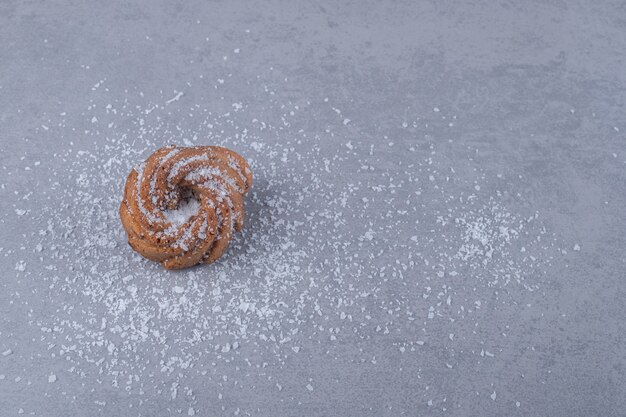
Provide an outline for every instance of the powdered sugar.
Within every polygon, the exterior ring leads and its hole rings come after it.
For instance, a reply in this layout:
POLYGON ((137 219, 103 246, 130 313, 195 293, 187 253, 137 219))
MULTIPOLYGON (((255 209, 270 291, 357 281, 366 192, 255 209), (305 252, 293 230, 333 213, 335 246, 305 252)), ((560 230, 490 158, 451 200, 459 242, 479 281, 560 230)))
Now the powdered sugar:
POLYGON ((189 173, 185 178, 189 181, 195 182, 204 180, 217 179, 223 181, 227 184, 232 187, 239 192, 244 192, 241 188, 237 186, 236 182, 232 178, 220 171, 220 169, 216 167, 203 167, 189 173))
MULTIPOLYGON (((31 323, 42 331, 41 342, 53 354, 63 356, 76 374, 93 372, 108 387, 127 391, 141 397, 172 389, 171 401, 186 401, 201 415, 195 394, 186 395, 183 388, 198 378, 214 382, 220 395, 233 387, 250 390, 260 382, 247 380, 231 366, 261 371, 284 392, 294 389, 284 377, 293 358, 312 354, 322 340, 329 355, 341 356, 342 345, 366 346, 354 361, 375 366, 388 347, 403 355, 415 355, 438 340, 438 329, 442 328, 451 353, 466 329, 482 324, 480 312, 493 305, 494 300, 478 298, 472 288, 502 290, 499 303, 539 289, 555 242, 543 227, 540 215, 485 190, 507 187, 484 174, 466 177, 453 173, 473 164, 469 160, 450 165, 443 146, 434 142, 408 147, 399 160, 388 164, 390 144, 365 143, 343 130, 359 127, 356 119, 330 133, 302 130, 299 114, 308 104, 270 107, 270 111, 282 111, 285 123, 277 126, 242 107, 235 115, 198 112, 191 126, 176 128, 164 122, 165 111, 160 107, 125 104, 123 100, 114 103, 121 113, 98 112, 98 121, 122 125, 126 119, 138 121, 107 133, 107 142, 95 133, 89 148, 56 175, 75 182, 74 173, 83 175, 75 190, 56 193, 54 204, 43 205, 38 220, 41 233, 31 244, 43 247, 42 255, 17 272, 36 277, 46 291, 49 304, 59 306, 55 314, 38 315, 31 323), (152 153, 156 147, 177 141, 166 133, 174 130, 193 144, 221 144, 239 152, 250 161, 256 180, 246 201, 246 223, 242 233, 236 234, 226 255, 216 264, 173 273, 142 259, 127 248, 117 212, 128 167, 152 153), (332 135, 351 145, 328 151, 319 137, 332 135), (218 375, 214 370, 222 365, 226 371, 218 375), (68 212, 56 210, 56 206, 68 206, 68 212)), ((201 206, 195 198, 182 198, 176 209, 164 211, 170 234, 196 214, 201 206)), ((200 169, 187 175, 187 180, 206 179, 206 186, 222 198, 232 210, 233 202, 226 198, 225 185, 218 169, 200 169)), ((184 249, 191 242, 191 228, 187 228, 175 243, 184 249)), ((322 390, 323 384, 309 381, 299 387, 312 394, 322 390)), ((191 159, 187 158, 174 165, 170 179, 191 159)), ((203 220, 198 235, 205 236, 209 225, 203 220)), ((138 182, 145 180, 142 166, 137 168, 138 182)), ((50 134, 64 135, 66 130, 50 128, 50 134)), ((445 369, 454 369, 454 359, 448 357, 445 369)), ((219 207, 215 207, 220 225, 223 220, 219 207)))
POLYGON ((200 155, 196 155, 186 158, 181 159, 175 163, 168 174, 167 181, 171 184, 173 179, 177 176, 181 168, 194 162, 201 161, 205 161, 209 159, 209 155, 202 154, 200 155))
MULTIPOLYGON (((153 205, 157 206, 156 195, 156 187, 157 175, 158 171, 156 169, 152 175, 150 182, 150 196, 152 197, 153 205)), ((166 154, 160 161, 161 165, 168 161, 172 157, 180 152, 180 148, 174 147, 171 151, 166 154)))
POLYGON ((176 209, 168 210, 163 211, 164 216, 168 222, 170 222, 173 226, 178 227, 182 225, 188 221, 191 217, 196 216, 201 206, 200 202, 196 199, 192 197, 188 198, 182 199, 179 203, 176 209))

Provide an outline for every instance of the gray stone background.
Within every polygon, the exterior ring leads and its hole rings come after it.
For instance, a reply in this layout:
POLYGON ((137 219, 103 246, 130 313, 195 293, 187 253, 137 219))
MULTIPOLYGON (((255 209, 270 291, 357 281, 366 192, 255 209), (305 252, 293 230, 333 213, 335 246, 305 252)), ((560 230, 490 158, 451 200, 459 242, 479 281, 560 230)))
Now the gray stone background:
POLYGON ((0 9, 0 415, 84 416, 88 415, 467 416, 626 416, 625 280, 626 260, 626 4, 617 1, 313 2, 222 2, 196 1, 138 2, 1 1, 0 9), (247 230, 220 264, 169 275, 130 252, 115 214, 128 169, 159 146, 170 143, 221 143, 239 151, 252 162, 256 183, 248 202, 247 230), (131 336, 144 305, 152 337, 136 341, 131 336), (190 296, 184 301, 164 294, 161 307, 148 291, 176 286, 190 296), (177 338, 200 322, 199 339, 184 345, 177 338), (479 249, 469 260, 454 251, 463 243, 479 249), (231 329, 243 320, 250 330, 244 335, 231 329), (266 303, 255 315, 241 305, 266 303), (117 300, 137 303, 126 311, 117 300), (518 233, 510 238, 500 225, 518 233), (471 235, 477 227, 489 236, 471 235))

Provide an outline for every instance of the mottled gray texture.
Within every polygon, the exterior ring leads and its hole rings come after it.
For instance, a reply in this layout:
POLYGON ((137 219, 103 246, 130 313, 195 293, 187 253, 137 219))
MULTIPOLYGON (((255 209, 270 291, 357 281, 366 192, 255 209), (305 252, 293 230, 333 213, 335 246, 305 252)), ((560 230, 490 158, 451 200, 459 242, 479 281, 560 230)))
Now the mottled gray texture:
MULTIPOLYGON (((0 185, 0 352, 13 351, 0 359, 0 416, 27 414, 47 416, 119 415, 187 415, 189 399, 197 415, 348 416, 382 415, 517 416, 626 416, 626 257, 626 6, 620 1, 314 2, 210 2, 206 1, 122 2, 33 2, 0 1, 0 185), (314 158, 342 156, 326 177, 323 163, 317 177, 338 191, 350 183, 376 184, 380 171, 401 176, 416 157, 423 162, 435 146, 439 167, 456 175, 445 188, 447 195, 464 195, 467 184, 480 183, 479 208, 494 200, 519 217, 540 213, 530 237, 543 236, 552 249, 522 273, 535 290, 474 282, 471 270, 454 289, 456 297, 471 305, 480 298, 483 308, 468 320, 442 312, 436 325, 404 320, 393 304, 426 312, 421 296, 407 302, 402 285, 411 285, 411 274, 402 283, 379 282, 375 301, 356 303, 375 325, 346 327, 331 313, 321 324, 343 328, 336 341, 308 330, 303 321, 298 354, 271 353, 243 340, 234 361, 218 361, 206 379, 195 373, 180 378, 193 394, 172 399, 168 389, 178 373, 149 375, 145 393, 114 386, 89 363, 50 354, 50 337, 36 321, 56 322, 58 295, 48 295, 45 264, 54 263, 63 279, 72 274, 72 264, 85 265, 71 249, 64 261, 33 252, 35 237, 52 211, 70 220, 76 215, 51 194, 37 197, 52 177, 75 165, 59 157, 72 146, 94 152, 110 137, 117 145, 123 132, 139 132, 133 107, 165 102, 181 90, 185 95, 158 113, 171 126, 181 124, 186 132, 199 131, 198 108, 218 114, 232 109, 232 103, 245 103, 245 116, 233 119, 238 129, 252 129, 253 118, 281 127, 282 105, 297 105, 306 110, 270 137, 258 132, 255 140, 269 147, 283 143, 306 156, 301 171, 293 162, 289 169, 302 184, 277 191, 280 175, 272 177, 274 161, 280 169, 280 156, 256 156, 243 140, 233 144, 257 164, 257 199, 250 202, 249 230, 263 232, 261 196, 288 195, 304 185, 314 158), (94 113, 102 120, 104 105, 129 99, 128 121, 121 114, 104 134, 87 133, 94 113), (415 352, 399 352, 398 343, 419 338, 426 343, 415 352), (375 171, 360 169, 371 145, 376 145, 375 171), (315 153, 307 141, 290 141, 303 133, 317 137, 315 153), (390 326, 390 336, 375 331, 377 323, 390 326), (346 150, 347 140, 355 147, 354 159, 346 150), (15 268, 21 259, 27 262, 25 272, 15 268), (483 348, 496 354, 492 357, 478 355, 483 348), (338 118, 324 99, 342 112, 338 118), (262 366, 246 366, 244 358, 262 366), (408 153, 414 143, 418 157, 408 153)), ((467 208, 423 188, 424 212, 410 210, 407 217, 390 218, 383 199, 372 204, 363 216, 379 234, 394 232, 381 241, 351 240, 362 257, 388 247, 373 264, 392 265, 410 249, 391 246, 394 241, 410 242, 409 227, 419 219, 423 234, 450 208, 458 219, 467 208)), ((341 224, 322 223, 319 233, 363 236, 365 220, 345 218, 341 224)), ((145 266, 121 243, 111 253, 128 257, 131 272, 139 276, 145 266)), ((312 264, 340 258, 336 250, 323 250, 306 261, 312 264)), ((445 236, 433 236, 432 245, 414 249, 436 257, 445 236)), ((101 198, 116 201, 127 165, 122 166, 116 185, 101 198)), ((376 199, 364 187, 351 197, 356 208, 362 197, 376 199)), ((402 198, 415 197, 408 182, 397 189, 402 198)), ((145 159, 147 146, 143 143, 128 161, 145 159)), ((350 271, 342 273, 341 286, 350 285, 350 271)), ((68 293, 64 302, 73 306, 77 295, 68 293)), ((293 238, 296 244, 305 246, 306 235, 293 238)), ((245 245, 233 248, 232 257, 244 252, 245 245)), ((170 138, 154 137, 154 148, 170 138)), ((120 228, 111 216, 109 228, 120 228)), ((418 180, 427 184, 429 171, 418 180)), ((107 161, 93 159, 94 168, 107 161)))

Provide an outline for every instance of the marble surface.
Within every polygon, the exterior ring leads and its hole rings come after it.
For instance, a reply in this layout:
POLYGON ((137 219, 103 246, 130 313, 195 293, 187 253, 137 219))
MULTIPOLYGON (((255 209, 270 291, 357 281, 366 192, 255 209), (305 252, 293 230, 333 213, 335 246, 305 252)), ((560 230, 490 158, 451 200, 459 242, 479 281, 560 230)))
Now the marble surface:
POLYGON ((54 2, 0 1, 0 415, 89 416, 231 415, 252 416, 624 416, 626 361, 626 211, 626 8, 622 2, 499 1, 259 2, 164 1, 54 2), (131 252, 117 216, 122 184, 131 167, 165 144, 224 144, 248 158, 256 179, 246 203, 246 227, 218 264, 169 273, 131 252))

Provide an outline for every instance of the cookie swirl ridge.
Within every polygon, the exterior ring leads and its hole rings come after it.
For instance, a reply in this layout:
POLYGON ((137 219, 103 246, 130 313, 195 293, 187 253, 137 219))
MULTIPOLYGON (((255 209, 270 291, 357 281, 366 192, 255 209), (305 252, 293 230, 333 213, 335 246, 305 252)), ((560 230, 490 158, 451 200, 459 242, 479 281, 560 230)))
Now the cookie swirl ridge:
POLYGON ((122 224, 128 235, 128 242, 133 249, 148 259, 159 262, 167 269, 181 269, 201 263, 211 263, 218 259, 226 250, 234 231, 241 231, 244 221, 244 197, 252 184, 252 173, 246 160, 235 152, 219 146, 205 146, 181 147, 170 145, 157 150, 138 166, 133 168, 126 181, 123 198, 119 211, 122 224))

